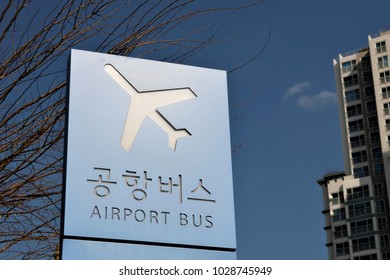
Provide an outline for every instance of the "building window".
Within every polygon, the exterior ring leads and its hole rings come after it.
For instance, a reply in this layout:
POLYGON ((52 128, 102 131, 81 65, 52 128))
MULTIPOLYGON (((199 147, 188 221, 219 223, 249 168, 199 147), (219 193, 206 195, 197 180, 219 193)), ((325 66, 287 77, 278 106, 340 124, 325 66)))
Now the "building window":
POLYGON ((367 161, 367 151, 365 150, 361 150, 363 151, 360 151, 352 153, 352 161, 354 164, 363 162, 367 161))
POLYGON ((353 222, 350 223, 351 229, 351 234, 357 234, 366 233, 372 231, 373 231, 374 227, 373 226, 373 220, 371 219, 366 219, 368 220, 364 220, 353 222))
POLYGON ((386 193, 384 193, 384 188, 382 183, 377 183, 375 184, 374 185, 374 193, 375 197, 382 196, 386 193))
POLYGON ((381 69, 389 66, 388 61, 388 56, 386 55, 382 57, 379 57, 378 60, 378 68, 381 69))
POLYGON ((365 144, 365 136, 363 135, 358 135, 360 136, 350 137, 350 143, 352 148, 361 147, 359 146, 364 146, 365 144))
POLYGON ((384 200, 380 200, 375 202, 376 208, 377 215, 378 214, 386 212, 386 205, 384 200))
POLYGON ((362 68, 371 68, 371 63, 370 56, 368 55, 364 57, 361 60, 361 64, 362 68))
POLYGON ((362 130, 364 129, 363 122, 363 120, 361 119, 359 120, 348 122, 349 131, 350 133, 362 130))
POLYGON ((377 54, 381 53, 386 52, 386 43, 387 42, 384 41, 376 43, 376 52, 377 54))
POLYGON ((365 202, 363 203, 358 203, 353 205, 349 205, 348 207, 349 215, 350 218, 354 217, 363 216, 367 215, 372 213, 371 204, 370 202, 365 202))
POLYGON ((347 189, 347 197, 348 201, 365 198, 370 197, 369 191, 369 187, 368 185, 364 185, 358 187, 347 189))
POLYGON ((378 120, 376 115, 374 116, 368 117, 368 126, 370 129, 375 128, 379 127, 378 126, 378 120))
POLYGON ((363 73, 363 82, 368 83, 372 82, 372 80, 373 80, 371 71, 367 71, 363 73))
POLYGON ((336 244, 336 256, 341 256, 348 255, 349 253, 349 243, 347 242, 343 242, 345 243, 340 243, 336 244))
POLYGON ((384 103, 383 106, 384 110, 384 114, 387 115, 389 115, 390 113, 390 103, 384 103))
POLYGON ((379 131, 373 131, 375 132, 371 132, 370 135, 370 143, 373 144, 380 143, 380 136, 379 131))
POLYGON ((347 226, 348 225, 344 225, 340 226, 336 226, 334 229, 334 233, 335 239, 337 239, 341 238, 348 237, 347 226))
POLYGON ((330 199, 332 205, 337 205, 343 203, 344 203, 344 195, 343 191, 336 193, 332 193, 331 196, 332 197, 331 200, 330 199))
POLYGON ((375 238, 374 236, 370 236, 370 237, 363 238, 352 240, 353 253, 354 252, 359 252, 361 251, 374 249, 376 248, 375 243, 375 238))
POLYGON ((345 220, 346 218, 345 208, 339 208, 341 209, 337 209, 333 210, 333 216, 332 218, 333 222, 342 221, 340 220, 345 220))
POLYGON ((354 257, 354 260, 377 260, 377 254, 368 254, 370 255, 366 255, 358 256, 354 257))
POLYGON ((375 95, 374 92, 375 94, 374 87, 372 86, 366 86, 364 89, 365 97, 367 98, 375 95))
POLYGON ((381 231, 386 230, 388 229, 387 218, 385 217, 379 217, 378 220, 378 230, 381 231))
POLYGON ((369 188, 369 186, 368 185, 365 185, 357 187, 348 189, 347 190, 347 197, 348 201, 370 197, 369 188))
POLYGON ((382 88, 382 97, 385 99, 390 98, 390 87, 386 87, 382 88))
POLYGON ((384 174, 384 167, 383 163, 376 163, 378 164, 374 164, 373 167, 374 172, 374 176, 379 176, 384 174))
POLYGON ((355 168, 353 169, 354 177, 355 178, 359 178, 369 176, 369 171, 368 166, 364 166, 364 167, 355 168))
POLYGON ((354 116, 361 115, 362 113, 362 111, 361 104, 357 104, 357 105, 348 106, 347 109, 347 113, 348 117, 352 117, 354 116))
POLYGON ((390 119, 386 119, 385 121, 386 125, 386 128, 389 132, 390 128, 390 119))
POLYGON ((370 102, 366 102, 366 107, 367 113, 375 113, 377 109, 376 108, 376 102, 374 101, 368 101, 370 102))
POLYGON ((382 152, 381 147, 375 147, 377 148, 373 148, 372 151, 372 159, 374 160, 378 160, 382 159, 382 152))
POLYGON ((388 253, 382 253, 382 260, 390 260, 390 252, 386 252, 388 253))
POLYGON ((358 85, 358 76, 359 75, 356 74, 346 77, 343 78, 344 83, 344 87, 346 88, 351 86, 358 85))
POLYGON ((390 82, 390 71, 387 71, 380 73, 380 83, 383 84, 390 82))
POLYGON ((345 97, 347 102, 351 102, 353 101, 360 100, 360 96, 359 89, 354 89, 356 90, 353 90, 345 92, 345 97))
POLYGON ((381 249, 389 248, 390 246, 390 242, 389 235, 381 235, 380 238, 381 249))
POLYGON ((352 60, 347 62, 342 63, 342 72, 345 73, 349 72, 355 69, 356 67, 356 60, 352 60))

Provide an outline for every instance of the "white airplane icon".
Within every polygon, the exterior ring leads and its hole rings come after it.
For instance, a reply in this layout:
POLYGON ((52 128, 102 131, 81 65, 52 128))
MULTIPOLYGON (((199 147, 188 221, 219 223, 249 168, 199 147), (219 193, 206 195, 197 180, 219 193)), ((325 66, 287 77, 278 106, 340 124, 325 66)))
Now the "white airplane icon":
POLYGON ((168 134, 169 147, 174 151, 176 148, 178 138, 189 136, 192 134, 184 128, 176 129, 162 114, 158 112, 158 108, 179 102, 191 99, 197 96, 195 94, 190 88, 183 88, 160 90, 140 92, 111 64, 107 64, 103 67, 107 73, 131 96, 131 102, 128 111, 121 140, 122 147, 128 152, 131 148, 145 117, 148 116, 168 134))

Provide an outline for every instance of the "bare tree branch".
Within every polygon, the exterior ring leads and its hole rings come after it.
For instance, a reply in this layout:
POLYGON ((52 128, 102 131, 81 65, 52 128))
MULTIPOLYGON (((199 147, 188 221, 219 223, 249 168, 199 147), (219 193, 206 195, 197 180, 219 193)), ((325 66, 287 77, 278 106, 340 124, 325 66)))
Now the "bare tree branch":
MULTIPOLYGON (((63 162, 66 74, 67 57, 71 48, 82 47, 86 45, 95 46, 94 50, 111 54, 144 56, 161 52, 161 58, 170 61, 181 62, 195 53, 218 41, 216 37, 217 31, 207 34, 210 26, 193 26, 191 30, 186 29, 191 20, 212 13, 233 11, 258 5, 262 1, 255 1, 235 7, 215 7, 195 8, 195 0, 169 0, 160 1, 144 0, 136 1, 94 0, 70 0, 46 1, 44 7, 39 7, 38 1, 24 0, 5 0, 0 3, 0 259, 49 259, 53 257, 58 241, 59 233, 63 162)), ((249 61, 238 68, 244 67, 249 61)))
POLYGON ((229 73, 229 74, 236 71, 241 69, 252 63, 262 55, 266 49, 271 39, 272 31, 271 27, 271 23, 269 23, 269 28, 268 37, 266 40, 266 41, 262 47, 258 49, 257 53, 248 60, 240 65, 235 67, 227 72, 229 73))

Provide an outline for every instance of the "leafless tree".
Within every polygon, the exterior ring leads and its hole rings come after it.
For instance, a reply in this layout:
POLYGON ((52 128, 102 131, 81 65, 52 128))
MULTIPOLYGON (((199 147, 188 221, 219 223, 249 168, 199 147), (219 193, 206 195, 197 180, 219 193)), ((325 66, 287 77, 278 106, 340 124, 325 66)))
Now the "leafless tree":
MULTIPOLYGON (((210 44, 216 41, 216 33, 211 32, 208 26, 193 27, 189 22, 211 13, 232 11, 260 3, 254 0, 242 6, 230 7, 212 7, 210 1, 204 1, 204 8, 200 9, 195 0, 181 0, 159 1, 148 0, 126 1, 102 0, 69 0, 47 1, 19 0, 3 0, 0 4, 0 259, 51 259, 58 243, 62 181, 66 75, 67 58, 70 48, 78 47, 105 53, 139 57, 157 53, 160 59, 179 63, 210 44)), ((243 1, 237 1, 241 6, 243 1)))

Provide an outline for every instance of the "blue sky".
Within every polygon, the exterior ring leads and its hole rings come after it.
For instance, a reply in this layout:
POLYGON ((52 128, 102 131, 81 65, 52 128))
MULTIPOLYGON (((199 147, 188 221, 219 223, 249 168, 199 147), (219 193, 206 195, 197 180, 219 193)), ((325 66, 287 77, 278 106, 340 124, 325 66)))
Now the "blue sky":
MULTIPOLYGON (((241 70, 228 74, 231 119, 239 118, 231 123, 232 145, 241 147, 232 155, 233 165, 238 251, 239 259, 327 259, 321 190, 316 181, 326 173, 343 169, 342 153, 332 60, 341 53, 358 49, 368 45, 367 36, 390 27, 390 2, 386 0, 365 1, 361 0, 325 1, 299 0, 267 0, 259 6, 232 14, 212 15, 213 27, 221 28, 222 34, 232 34, 229 39, 188 60, 187 64, 223 69, 231 69, 254 54, 266 43, 269 30, 272 35, 264 52, 257 60, 241 70)), ((222 1, 233 3, 237 1, 222 1)))
MULTIPOLYGON (((232 146, 237 148, 232 156, 234 181, 237 237, 239 259, 327 259, 321 190, 316 181, 326 173, 343 169, 340 134, 332 60, 340 53, 355 50, 368 45, 367 36, 390 27, 390 0, 325 0, 265 0, 262 4, 235 12, 211 13, 200 19, 203 24, 211 24, 208 28, 219 31, 217 36, 224 40, 187 59, 184 64, 228 70, 232 69, 251 58, 267 43, 264 52, 251 64, 228 75, 232 146), (267 42, 269 31, 272 35, 267 42)), ((236 5, 245 1, 223 0, 212 0, 208 4, 236 5)), ((85 45, 83 49, 92 50, 97 46, 85 45)), ((206 1, 199 1, 198 5, 202 7, 206 1)))

